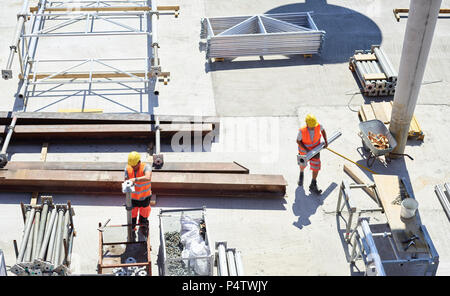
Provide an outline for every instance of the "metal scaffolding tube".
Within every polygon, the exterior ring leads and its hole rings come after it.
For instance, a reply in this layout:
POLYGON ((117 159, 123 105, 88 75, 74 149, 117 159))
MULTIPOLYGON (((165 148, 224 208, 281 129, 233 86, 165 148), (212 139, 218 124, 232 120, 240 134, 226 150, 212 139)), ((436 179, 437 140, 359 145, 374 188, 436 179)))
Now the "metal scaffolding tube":
POLYGON ((48 209, 48 202, 44 202, 44 204, 42 207, 40 222, 39 229, 38 237, 36 247, 37 248, 34 257, 37 258, 39 254, 42 244, 43 238, 45 233, 45 229, 47 221, 48 209))
POLYGON ((8 161, 7 149, 13 133, 14 132, 14 128, 16 124, 17 120, 17 116, 14 116, 10 125, 8 128, 8 131, 4 141, 3 144, 2 148, 0 152, 0 168, 4 167, 7 163, 8 161))
MULTIPOLYGON (((435 191, 439 199, 448 218, 450 219, 450 204, 449 200, 443 190, 440 184, 435 186, 435 191)), ((450 193, 448 184, 447 182, 444 186, 447 191, 448 192, 450 193)))
POLYGON ((43 242, 41 246, 40 252, 38 258, 44 260, 46 257, 47 246, 48 246, 53 227, 53 226, 55 223, 57 213, 56 209, 53 209, 52 212, 51 216, 48 222, 45 233, 43 242))
POLYGON ((24 262, 30 262, 31 260, 33 246, 34 236, 35 223, 33 221, 32 224, 30 231, 29 237, 27 243, 26 249, 24 257, 24 262))
MULTIPOLYGON (((69 234, 70 216, 70 212, 68 209, 65 213, 63 228, 63 241, 65 241, 67 245, 68 243, 69 234)), ((61 251, 61 255, 58 262, 57 261, 57 265, 64 264, 67 259, 66 256, 64 246, 64 244, 62 244, 61 251)))
POLYGON ((24 30, 24 26, 27 16, 26 16, 28 8, 29 3, 29 0, 24 0, 21 11, 18 15, 18 21, 16 25, 16 29, 13 40, 10 47, 10 52, 8 60, 6 66, 4 70, 2 70, 2 76, 4 79, 8 79, 12 78, 12 67, 13 59, 15 54, 19 48, 19 44, 22 32, 24 30))
POLYGON ((227 254, 227 258, 228 270, 229 276, 237 276, 237 274, 235 262, 234 253, 232 249, 227 249, 226 254, 227 254))
POLYGON ((53 263, 53 257, 55 248, 55 244, 58 226, 59 218, 59 212, 56 208, 55 210, 55 221, 53 224, 53 226, 51 232, 49 244, 46 257, 46 261, 53 263))
POLYGON ((382 262, 379 254, 377 250, 376 245, 373 239, 371 230, 367 221, 368 220, 362 219, 361 222, 361 227, 363 231, 365 239, 365 241, 367 244, 368 248, 367 253, 368 251, 368 262, 372 261, 375 265, 375 267, 377 271, 377 275, 380 276, 386 276, 382 262))
POLYGON ((17 258, 17 263, 21 263, 22 262, 24 258, 25 252, 30 234, 33 223, 34 216, 36 211, 33 207, 29 212, 27 209, 27 216, 25 224, 25 228, 23 237, 19 251, 19 254, 17 258))
POLYGON ((64 209, 65 208, 61 207, 58 212, 58 223, 56 236, 55 249, 52 261, 57 266, 61 255, 62 243, 63 234, 64 228, 64 209))
POLYGON ((40 226, 40 223, 41 209, 38 208, 35 215, 34 227, 33 240, 31 257, 29 261, 34 260, 38 251, 38 242, 40 226))
POLYGON ((235 250, 234 255, 236 268, 237 276, 244 276, 244 271, 242 259, 241 252, 237 250, 235 250))
POLYGON ((218 255, 218 259, 219 275, 222 276, 228 276, 227 258, 226 253, 226 247, 224 242, 219 242, 218 244, 217 242, 218 255))

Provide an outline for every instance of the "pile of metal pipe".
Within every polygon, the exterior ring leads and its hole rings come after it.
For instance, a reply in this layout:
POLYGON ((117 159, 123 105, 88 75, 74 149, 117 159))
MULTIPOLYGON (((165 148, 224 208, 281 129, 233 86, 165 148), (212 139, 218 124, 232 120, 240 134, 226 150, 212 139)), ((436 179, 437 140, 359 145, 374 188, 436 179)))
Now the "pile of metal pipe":
POLYGON ((43 198, 42 205, 22 205, 22 210, 25 217, 25 225, 20 247, 16 253, 16 264, 10 269, 14 274, 22 276, 51 275, 66 275, 70 273, 69 268, 74 236, 73 217, 74 213, 69 201, 67 204, 53 204, 51 198, 43 198))
POLYGON ((201 38, 206 38, 206 54, 207 58, 230 58, 244 56, 287 55, 300 54, 320 54, 325 31, 319 30, 315 24, 311 16, 311 12, 298 12, 292 13, 264 14, 260 15, 246 16, 207 18, 202 19, 202 29, 201 38))
POLYGON ((216 242, 217 257, 218 275, 221 276, 244 276, 244 272, 241 254, 242 253, 234 248, 227 248, 227 242, 216 242))
POLYGON ((440 185, 436 185, 435 187, 435 191, 439 199, 446 214, 449 220, 450 218, 450 183, 445 183, 443 187, 440 185), (445 191, 444 189, 445 187, 445 191))
POLYGON ((397 78, 398 74, 387 56, 379 46, 372 46, 371 51, 356 50, 354 56, 350 58, 350 62, 352 65, 363 88, 363 94, 370 96, 388 96, 394 95, 397 82, 397 78), (364 54, 373 54, 376 58, 376 60, 361 60, 356 57, 358 55, 362 55, 364 54), (369 74, 384 74, 384 79, 366 79, 364 76, 369 74))

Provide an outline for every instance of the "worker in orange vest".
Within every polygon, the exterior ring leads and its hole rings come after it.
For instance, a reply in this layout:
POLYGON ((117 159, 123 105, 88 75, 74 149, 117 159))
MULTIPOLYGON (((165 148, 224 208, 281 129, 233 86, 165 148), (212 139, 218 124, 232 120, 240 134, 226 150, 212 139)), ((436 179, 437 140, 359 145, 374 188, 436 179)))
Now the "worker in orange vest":
MULTIPOLYGON (((297 136, 298 152, 301 155, 305 155, 312 149, 320 144, 322 134, 324 139, 325 144, 324 149, 328 146, 327 136, 323 126, 319 124, 315 116, 309 113, 305 118, 306 126, 300 128, 297 136)), ((310 167, 312 171, 312 179, 311 183, 309 187, 310 191, 320 195, 322 191, 317 187, 317 178, 320 168, 321 168, 320 153, 319 153, 309 160, 310 167)), ((300 172, 298 184, 299 186, 303 186, 304 173, 307 163, 303 164, 299 163, 300 167, 300 172)))
POLYGON ((148 227, 149 223, 148 218, 151 212, 150 201, 152 193, 151 190, 151 183, 152 169, 151 165, 147 164, 141 162, 141 158, 139 152, 133 151, 128 154, 128 164, 125 170, 125 180, 131 180, 135 186, 135 192, 131 193, 132 211, 131 210, 132 218, 132 227, 133 231, 136 231, 138 212, 139 214, 139 219, 140 229, 146 237, 148 234, 148 227))

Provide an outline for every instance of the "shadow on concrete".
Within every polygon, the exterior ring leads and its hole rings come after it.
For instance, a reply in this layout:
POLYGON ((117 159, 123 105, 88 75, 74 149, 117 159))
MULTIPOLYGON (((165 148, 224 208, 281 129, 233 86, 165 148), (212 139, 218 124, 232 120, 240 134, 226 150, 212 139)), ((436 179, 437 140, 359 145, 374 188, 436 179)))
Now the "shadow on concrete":
POLYGON ((363 276, 365 272, 364 270, 359 269, 357 265, 352 263, 350 263, 349 261, 350 259, 349 246, 346 241, 345 238, 346 228, 348 223, 346 219, 342 215, 338 214, 336 216, 336 226, 346 258, 347 262, 349 263, 349 267, 350 273, 353 276, 363 276), (345 227, 341 228, 341 219, 345 223, 345 227))
POLYGON ((306 184, 302 187, 298 186, 295 193, 295 201, 292 206, 293 212, 295 216, 298 216, 298 221, 294 221, 292 224, 300 229, 311 224, 311 222, 309 219, 312 215, 316 213, 318 207, 322 205, 324 201, 338 185, 334 182, 329 185, 327 189, 323 191, 321 195, 312 194, 308 190, 308 195, 305 191, 305 186, 310 186, 306 184))
MULTIPOLYGON (((382 33, 376 23, 366 16, 354 10, 345 7, 329 4, 324 0, 306 0, 306 3, 297 3, 280 6, 265 12, 266 14, 277 13, 285 13, 313 11, 313 19, 319 30, 323 30, 326 32, 320 56, 315 55, 311 58, 305 58, 301 55, 288 56, 283 59, 264 59, 244 61, 234 61, 216 62, 205 65, 205 71, 229 70, 249 68, 282 67, 315 64, 331 64, 348 62, 349 58, 353 55, 355 50, 365 50, 370 49, 371 45, 377 45, 382 43, 382 33)), ((204 47, 199 43, 200 50, 204 47)))

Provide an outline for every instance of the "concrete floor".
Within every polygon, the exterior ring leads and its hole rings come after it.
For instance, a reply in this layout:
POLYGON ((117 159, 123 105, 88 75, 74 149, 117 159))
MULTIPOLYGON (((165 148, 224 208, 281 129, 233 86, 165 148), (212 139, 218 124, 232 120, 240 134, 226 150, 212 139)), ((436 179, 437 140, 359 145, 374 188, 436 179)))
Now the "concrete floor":
MULTIPOLYGON (((203 152, 176 152, 164 154, 167 161, 236 161, 249 168, 251 173, 282 174, 288 182, 286 199, 277 200, 259 199, 175 198, 161 197, 150 214, 153 273, 157 274, 156 262, 159 245, 158 209, 206 206, 209 220, 209 231, 214 241, 225 241, 242 252, 246 275, 357 275, 346 262, 344 245, 341 239, 342 225, 338 226, 335 213, 339 185, 346 176, 342 169, 346 161, 328 152, 322 152, 322 168, 318 181, 325 193, 320 197, 312 196, 296 185, 298 177, 296 135, 306 113, 313 112, 329 133, 339 129, 344 134, 332 145, 335 150, 364 165, 365 161, 360 153, 361 139, 357 136, 359 119, 354 110, 369 99, 357 94, 358 84, 348 68, 348 59, 356 49, 368 49, 373 44, 381 44, 395 67, 399 66, 406 18, 397 23, 392 14, 392 8, 408 8, 409 1, 339 1, 312 1, 301 2, 262 0, 255 6, 246 1, 192 0, 181 4, 180 18, 161 17, 158 24, 161 47, 161 63, 164 70, 171 72, 171 81, 160 89, 161 94, 156 102, 154 97, 131 94, 118 95, 113 92, 103 97, 31 97, 26 111, 54 111, 71 108, 102 108, 106 112, 153 112, 159 114, 187 114, 221 116, 220 138, 203 152), (243 15, 271 12, 306 11, 315 11, 314 19, 318 27, 327 31, 322 55, 307 59, 300 56, 287 57, 241 58, 226 62, 209 64, 204 57, 199 38, 201 17, 243 15)), ((404 176, 412 184, 422 222, 427 228, 440 257, 438 275, 450 275, 450 224, 434 191, 434 186, 450 181, 450 157, 448 153, 449 103, 447 92, 450 80, 450 22, 445 18, 439 18, 415 114, 425 134, 424 142, 410 141, 405 151, 415 159, 397 159, 385 167, 377 161, 372 169, 378 173, 404 176)), ((72 267, 74 273, 95 274, 98 257, 97 224, 111 218, 111 224, 125 223, 124 200, 119 197, 65 195, 53 195, 59 203, 71 200, 76 212, 75 225, 78 235, 75 241, 72 267)), ((145 145, 71 145, 50 142, 48 161, 124 161, 131 148, 145 153, 145 145)), ((4 251, 7 265, 14 265, 13 239, 19 240, 23 229, 19 202, 29 203, 30 194, 2 193, 0 197, 0 248, 4 251)), ((99 49, 81 38, 73 43, 53 43, 48 38, 39 53, 48 57, 47 49, 69 54, 115 57, 124 52, 137 56, 142 53, 141 40, 119 43, 115 40, 96 41, 99 49), (65 45, 73 47, 73 51, 64 51, 65 45)), ((0 65, 4 65, 8 56, 8 48, 15 26, 15 15, 20 9, 21 1, 16 0, 0 11, 0 65)), ((21 102, 14 99, 18 80, 0 80, 2 92, 0 110, 6 111, 21 108, 21 102)), ((39 145, 13 145, 9 149, 12 160, 40 160, 39 145)), ((355 199, 361 207, 371 203, 367 196, 357 194, 355 199)), ((450 0, 443 0, 442 7, 450 7, 450 0)), ((163 146, 162 151, 170 151, 171 147, 163 146)), ((308 170, 305 183, 311 181, 308 170)), ((158 4, 174 4, 167 0, 158 4)))

